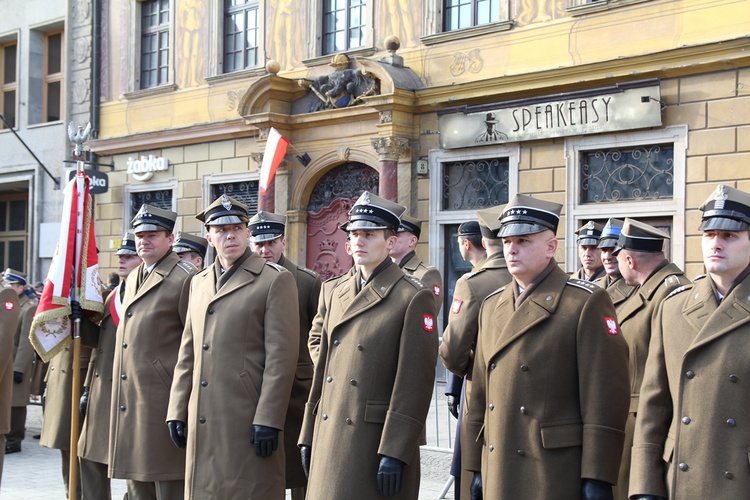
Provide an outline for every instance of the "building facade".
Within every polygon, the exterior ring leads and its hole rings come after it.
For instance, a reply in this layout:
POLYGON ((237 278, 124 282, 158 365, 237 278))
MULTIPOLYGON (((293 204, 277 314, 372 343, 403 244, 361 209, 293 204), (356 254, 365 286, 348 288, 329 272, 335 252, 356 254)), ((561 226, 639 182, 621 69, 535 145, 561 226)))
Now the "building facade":
POLYGON ((44 279, 57 243, 63 194, 68 172, 76 167, 68 161, 72 158, 67 129, 69 122, 84 126, 90 120, 91 82, 92 9, 88 1, 13 0, 2 3, 3 12, 0 23, 0 113, 4 119, 0 125, 0 149, 3 153, 0 171, 0 268, 10 267, 28 274, 30 282, 44 279))
MULTIPOLYGON (((455 247, 455 228, 483 207, 504 203, 517 191, 565 204, 558 261, 570 272, 577 268, 574 231, 586 221, 629 216, 649 222, 671 233, 668 254, 691 277, 702 273, 697 208, 720 181, 750 191, 747 166, 750 155, 750 12, 747 1, 653 0, 383 0, 313 1, 271 0, 108 0, 103 6, 100 130, 90 149, 115 168, 109 175, 109 191, 97 197, 96 223, 100 249, 113 250, 140 203, 149 202, 179 212, 177 230, 199 234, 203 230, 194 215, 224 191, 256 208, 260 206, 288 215, 288 256, 328 277, 346 270, 350 264, 337 224, 362 190, 372 190, 409 206, 410 214, 426 221, 418 253, 442 271, 448 301, 455 281, 466 268, 455 247), (259 196, 258 183, 266 139, 272 126, 292 143, 267 195, 259 196)), ((116 265, 111 251, 100 254, 103 271, 116 265)))

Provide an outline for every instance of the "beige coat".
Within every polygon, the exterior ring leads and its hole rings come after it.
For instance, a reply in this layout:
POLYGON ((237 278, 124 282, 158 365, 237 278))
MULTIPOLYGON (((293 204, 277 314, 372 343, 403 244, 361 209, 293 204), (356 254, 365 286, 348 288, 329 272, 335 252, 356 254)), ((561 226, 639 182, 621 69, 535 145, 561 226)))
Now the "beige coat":
POLYGON ((601 266, 596 269, 594 273, 591 277, 587 279, 583 268, 579 268, 572 276, 575 278, 591 282, 598 282, 602 278, 606 276, 606 272, 605 267, 601 266))
POLYGON ((13 379, 13 351, 14 337, 18 326, 20 314, 20 307, 17 294, 13 289, 0 287, 0 435, 7 434, 10 430, 10 421, 13 379))
POLYGON ((625 441, 615 496, 616 500, 628 500, 628 483, 631 461, 631 450, 636 422, 636 414, 641 385, 643 378, 651 334, 652 321, 661 302, 676 288, 690 284, 690 281, 676 265, 664 260, 661 266, 653 272, 641 286, 636 288, 629 298, 620 304, 617 310, 617 316, 623 336, 628 343, 629 351, 629 380, 631 394, 625 441))
POLYGON ((615 483, 622 449, 629 394, 627 379, 627 344, 617 329, 614 309, 606 291, 591 283, 570 278, 554 264, 550 273, 540 281, 519 306, 515 307, 513 284, 488 297, 481 308, 469 412, 463 423, 473 436, 478 436, 477 444, 468 448, 463 458, 467 469, 482 471, 485 499, 566 499, 581 498, 581 477, 615 483))
POLYGON ((284 428, 284 445, 286 457, 286 488, 294 488, 306 486, 307 481, 301 463, 297 442, 301 428, 304 414, 304 409, 312 384, 313 366, 308 347, 308 336, 317 308, 321 287, 320 277, 314 271, 296 265, 282 255, 278 264, 282 266, 292 274, 297 285, 299 309, 299 345, 296 371, 284 428))
POLYGON ((425 264, 413 251, 411 254, 404 257, 405 261, 400 264, 400 266, 404 272, 413 276, 422 282, 425 286, 433 292, 435 304, 435 316, 439 315, 443 301, 443 294, 442 290, 443 284, 440 272, 435 267, 425 264))
POLYGON ((639 404, 632 458, 630 494, 651 494, 673 499, 731 499, 750 498, 750 374, 750 277, 746 277, 718 304, 709 278, 697 279, 693 288, 666 299, 655 319, 639 404))
POLYGON ((29 338, 29 334, 33 317, 36 311, 36 304, 29 299, 24 293, 17 297, 20 305, 20 316, 17 329, 14 340, 13 356, 14 355, 13 371, 23 373, 23 380, 21 384, 14 384, 13 389, 13 398, 12 407, 28 406, 29 398, 31 393, 35 353, 29 338))
POLYGON ((283 430, 298 358, 299 344, 299 325, 297 290, 292 274, 276 264, 269 264, 252 252, 217 293, 215 264, 193 278, 188 315, 165 420, 186 421, 187 436, 186 499, 284 499, 284 461, 283 432, 277 450, 268 458, 257 457, 251 440, 252 425, 261 425, 283 430))
POLYGON ((144 263, 132 271, 127 280, 122 316, 117 332, 114 362, 108 462, 110 477, 146 481, 160 481, 183 480, 185 472, 185 452, 175 447, 171 440, 165 423, 170 390, 187 311, 190 281, 196 270, 191 264, 180 261, 176 254, 170 253, 156 265, 138 290, 137 286, 144 263))
POLYGON ((96 462, 106 464, 108 459, 108 442, 109 438, 113 372, 113 366, 116 337, 116 327, 110 309, 115 294, 120 293, 120 287, 126 283, 122 282, 108 297, 104 304, 104 311, 98 337, 98 342, 89 364, 86 379, 90 390, 87 410, 78 444, 78 453, 80 457, 96 462))
POLYGON ((313 366, 317 365, 320 348, 323 325, 327 312, 327 306, 330 302, 330 295, 340 280, 345 279, 353 275, 357 270, 353 267, 342 275, 328 279, 322 285, 315 316, 314 316, 307 340, 308 344, 308 348, 313 366))
POLYGON ((434 295, 417 280, 405 274, 392 262, 357 293, 358 274, 341 279, 333 291, 322 296, 329 301, 322 331, 319 362, 316 366, 311 394, 306 409, 300 443, 313 446, 307 499, 312 500, 357 500, 382 499, 376 488, 376 476, 381 454, 406 462, 401 493, 393 498, 417 499, 420 475, 419 440, 424 428, 432 393, 437 353, 437 334, 434 314, 434 295))
POLYGON ((596 281, 596 284, 606 289, 617 312, 623 303, 633 294, 636 288, 627 284, 624 279, 620 276, 613 280, 608 275, 604 275, 596 281))

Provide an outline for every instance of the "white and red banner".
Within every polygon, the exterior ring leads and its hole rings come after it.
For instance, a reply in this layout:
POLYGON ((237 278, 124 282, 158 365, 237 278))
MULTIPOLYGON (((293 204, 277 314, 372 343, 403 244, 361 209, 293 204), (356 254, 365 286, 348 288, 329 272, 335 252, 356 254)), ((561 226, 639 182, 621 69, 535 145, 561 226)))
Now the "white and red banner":
POLYGON ((72 289, 75 288, 75 297, 83 309, 99 316, 103 311, 102 293, 94 231, 93 210, 89 190, 90 180, 80 171, 65 187, 62 219, 58 243, 49 270, 41 298, 29 333, 30 341, 41 358, 47 362, 71 342, 70 302, 72 289), (82 190, 78 187, 77 176, 83 176, 82 190), (77 275, 72 275, 75 266, 77 275))
POLYGON ((285 155, 289 141, 282 136, 276 129, 272 127, 269 132, 261 167, 259 186, 261 195, 264 195, 285 155))

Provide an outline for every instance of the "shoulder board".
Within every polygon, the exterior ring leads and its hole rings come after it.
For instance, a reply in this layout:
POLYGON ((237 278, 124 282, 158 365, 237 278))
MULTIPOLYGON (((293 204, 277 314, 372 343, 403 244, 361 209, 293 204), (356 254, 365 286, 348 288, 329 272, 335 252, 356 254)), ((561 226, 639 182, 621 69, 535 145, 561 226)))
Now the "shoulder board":
POLYGON ((180 260, 180 261, 176 263, 176 266, 186 272, 186 273, 197 272, 198 270, 196 266, 190 262, 180 260))
POLYGON ((424 285, 420 280, 413 276, 409 274, 405 274, 404 276, 406 280, 412 283, 415 287, 420 289, 424 288, 424 285))
POLYGON ((706 278, 706 274, 702 274, 702 275, 697 276, 692 280, 693 282, 706 278))
POLYGON ((319 277, 318 273, 317 273, 314 271, 305 267, 298 267, 298 270, 306 273, 314 278, 318 279, 319 277))
POLYGON ((488 298, 492 296, 500 293, 504 291, 507 287, 507 285, 505 285, 490 293, 487 297, 488 298))
POLYGON ((565 283, 568 285, 574 286, 581 289, 585 290, 593 294, 595 289, 602 289, 594 283, 578 279, 579 278, 571 278, 565 283))
POLYGON ((678 285, 682 282, 681 281, 680 276, 674 274, 672 275, 667 276, 664 281, 664 285, 667 287, 678 285))
POLYGON ((682 292, 688 290, 693 287, 689 285, 683 285, 685 286, 681 286, 674 289, 668 294, 666 298, 669 298, 682 292))
POLYGON ((267 260, 266 264, 271 267, 278 271, 278 272, 287 271, 284 267, 279 265, 275 263, 269 262, 267 260))
POLYGON ((341 275, 337 276, 334 276, 326 280, 324 280, 324 283, 328 283, 329 282, 338 280, 345 276, 346 275, 341 275))
POLYGON ((486 268, 482 268, 475 271, 464 274, 463 277, 466 279, 468 279, 484 271, 485 269, 486 268))

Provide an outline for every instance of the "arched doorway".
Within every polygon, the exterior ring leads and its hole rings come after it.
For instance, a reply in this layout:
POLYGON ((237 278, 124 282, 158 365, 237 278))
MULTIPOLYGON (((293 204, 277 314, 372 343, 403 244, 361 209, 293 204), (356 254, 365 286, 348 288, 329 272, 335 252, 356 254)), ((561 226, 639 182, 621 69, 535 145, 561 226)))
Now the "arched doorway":
POLYGON ((308 213, 307 226, 307 255, 306 266, 320 274, 323 280, 338 276, 349 270, 353 264, 351 256, 347 254, 345 248, 346 234, 337 227, 347 220, 347 213, 362 192, 367 191, 377 194, 378 190, 379 174, 375 169, 363 163, 355 162, 348 162, 335 167, 325 174, 316 184, 312 191, 307 208, 308 213))

